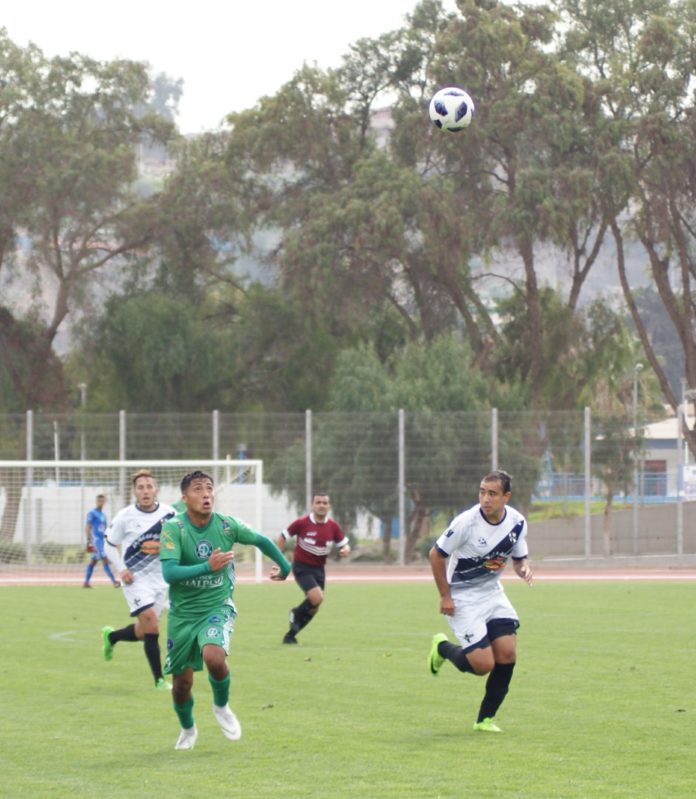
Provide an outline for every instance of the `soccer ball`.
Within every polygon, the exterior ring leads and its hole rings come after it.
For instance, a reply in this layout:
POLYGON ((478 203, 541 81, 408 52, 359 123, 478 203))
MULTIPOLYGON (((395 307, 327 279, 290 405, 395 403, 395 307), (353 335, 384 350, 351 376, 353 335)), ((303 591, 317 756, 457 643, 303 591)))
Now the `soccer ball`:
POLYGON ((474 102, 468 93, 458 87, 449 87, 438 90, 430 101, 429 110, 430 118, 438 128, 451 132, 458 132, 469 126, 472 120, 474 111, 474 102))

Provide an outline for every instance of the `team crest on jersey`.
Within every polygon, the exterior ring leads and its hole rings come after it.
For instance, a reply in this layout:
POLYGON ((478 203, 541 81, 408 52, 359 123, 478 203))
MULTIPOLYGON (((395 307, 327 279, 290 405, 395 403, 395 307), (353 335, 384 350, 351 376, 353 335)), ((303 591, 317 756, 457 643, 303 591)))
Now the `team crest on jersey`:
POLYGON ((213 548, 210 542, 206 540, 202 540, 196 544, 196 553, 199 558, 203 560, 207 560, 213 552, 213 548))
POLYGON ((478 545, 481 546, 487 546, 487 540, 483 537, 479 537, 478 540, 478 545))

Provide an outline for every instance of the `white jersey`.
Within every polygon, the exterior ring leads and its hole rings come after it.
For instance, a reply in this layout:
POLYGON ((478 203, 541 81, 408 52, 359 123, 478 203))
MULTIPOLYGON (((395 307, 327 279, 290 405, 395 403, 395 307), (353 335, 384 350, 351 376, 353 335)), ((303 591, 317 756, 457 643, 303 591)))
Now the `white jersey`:
POLYGON ((447 530, 437 539, 435 545, 442 555, 448 558, 447 569, 447 579, 453 591, 469 587, 488 585, 492 582, 498 583, 500 573, 511 555, 514 559, 525 559, 528 554, 526 538, 527 525, 524 516, 512 507, 506 507, 504 517, 496 524, 490 523, 483 514, 480 504, 454 517, 447 530))
POLYGON ((134 503, 117 512, 107 530, 106 537, 108 544, 121 547, 121 557, 124 567, 139 576, 154 574, 161 575, 161 568, 159 558, 159 544, 161 527, 164 520, 175 515, 176 511, 170 505, 159 503, 152 511, 143 511, 134 503))

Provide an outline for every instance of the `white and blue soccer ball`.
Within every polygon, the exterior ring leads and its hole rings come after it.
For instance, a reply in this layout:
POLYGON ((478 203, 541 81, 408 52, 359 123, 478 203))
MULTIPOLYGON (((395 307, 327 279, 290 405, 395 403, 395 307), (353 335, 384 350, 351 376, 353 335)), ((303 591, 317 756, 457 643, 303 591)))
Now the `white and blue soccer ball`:
POLYGON ((458 132, 469 126, 472 120, 474 112, 474 102, 468 93, 459 87, 447 87, 437 91, 431 99, 429 107, 429 114, 432 121, 438 128, 451 132, 458 132))

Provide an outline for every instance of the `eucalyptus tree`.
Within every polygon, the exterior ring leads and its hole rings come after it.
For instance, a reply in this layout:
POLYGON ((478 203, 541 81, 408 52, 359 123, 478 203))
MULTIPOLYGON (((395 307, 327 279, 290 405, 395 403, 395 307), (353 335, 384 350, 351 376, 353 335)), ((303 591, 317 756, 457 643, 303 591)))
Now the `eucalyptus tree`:
MULTIPOLYGON (((682 369, 689 388, 696 389, 696 333, 693 298, 696 263, 693 257, 696 228, 694 209, 696 182, 693 160, 695 144, 693 77, 696 60, 693 43, 696 26, 696 10, 693 3, 664 0, 616 0, 600 5, 582 0, 564 0, 560 5, 569 24, 566 46, 580 69, 592 79, 606 122, 596 144, 602 155, 606 190, 601 198, 616 248, 616 263, 624 296, 652 369, 657 376, 665 398, 675 411, 681 400, 652 345, 634 288, 628 282, 626 266, 626 238, 637 240, 642 244, 652 280, 678 337, 681 349, 682 369)), ((692 451, 696 451, 696 435, 689 429, 685 430, 692 451)))
MULTIPOLYGON (((33 363, 49 363, 54 339, 72 312, 92 302, 93 278, 111 266, 122 267, 127 260, 140 257, 159 221, 155 202, 140 199, 131 188, 137 175, 137 146, 148 138, 167 141, 173 127, 155 114, 135 113, 150 95, 150 81, 145 65, 127 61, 100 62, 76 53, 66 57, 46 58, 37 47, 16 48, 3 29, 0 33, 0 59, 4 70, 0 102, 0 191, 4 197, 0 219, 0 266, 4 269, 10 258, 15 266, 10 276, 33 301, 27 310, 12 309, 11 315, 32 319, 35 344, 41 354, 33 363)), ((46 392, 40 396, 43 373, 37 369, 31 382, 15 386, 27 405, 45 404, 46 392)), ((57 403, 63 398, 58 391, 53 398, 57 403)))

